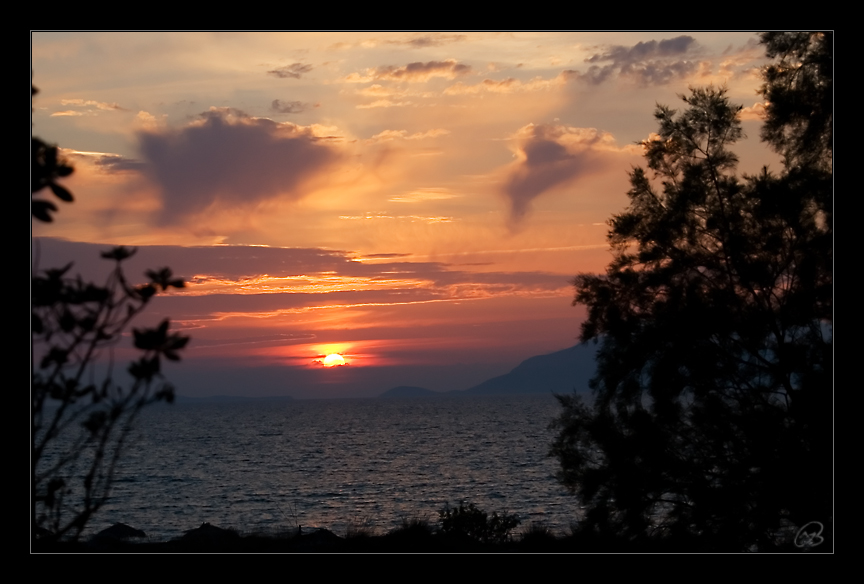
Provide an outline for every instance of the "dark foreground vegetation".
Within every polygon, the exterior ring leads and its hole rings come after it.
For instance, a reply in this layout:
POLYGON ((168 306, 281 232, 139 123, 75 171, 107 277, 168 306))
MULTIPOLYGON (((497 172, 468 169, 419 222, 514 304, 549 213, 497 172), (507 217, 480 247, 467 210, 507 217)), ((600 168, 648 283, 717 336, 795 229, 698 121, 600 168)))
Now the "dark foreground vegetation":
MULTIPOLYGON (((170 321, 166 319, 157 327, 131 330, 139 357, 128 365, 127 384, 114 375, 113 350, 128 333, 132 321, 144 312, 153 296, 186 285, 167 268, 146 271, 149 282, 136 285, 129 280, 121 264, 137 250, 118 246, 101 254, 102 258, 114 264, 104 282, 88 282, 70 273, 73 263, 57 268, 41 268, 31 242, 31 449, 31 534, 51 533, 53 538, 77 538, 109 497, 115 471, 130 433, 142 409, 159 401, 174 402, 174 387, 163 377, 162 363, 176 360, 190 338, 169 331, 170 321)), ((33 219, 50 224, 59 208, 43 195, 47 189, 57 199, 70 204, 74 196, 56 181, 73 173, 74 168, 61 157, 59 148, 31 136, 31 210, 33 219)), ((31 86, 31 96, 38 90, 31 86)))
MULTIPOLYGON (((344 537, 325 529, 300 526, 277 534, 243 533, 205 523, 170 541, 151 542, 145 533, 130 526, 118 523, 102 531, 86 542, 48 538, 36 540, 34 551, 49 553, 599 553, 608 552, 631 553, 699 553, 740 551, 733 539, 722 540, 707 535, 699 537, 626 537, 612 531, 599 532, 585 524, 572 526, 568 535, 557 535, 542 524, 534 523, 519 529, 520 521, 515 515, 494 513, 490 515, 472 504, 461 503, 457 508, 446 507, 438 512, 439 520, 434 524, 422 519, 405 519, 400 527, 382 534, 366 526, 349 525, 344 537)), ((818 525, 796 532, 780 532, 771 544, 751 551, 783 553, 790 552, 831 552, 834 544, 818 525)))
MULTIPOLYGON (((342 536, 325 529, 307 529, 271 535, 247 534, 222 529, 206 524, 180 538, 164 542, 150 542, 143 538, 94 538, 87 542, 36 542, 33 552, 44 553, 611 553, 695 553, 738 552, 733 543, 699 538, 659 539, 646 537, 632 540, 613 534, 600 534, 576 530, 566 535, 556 536, 540 525, 527 528, 500 542, 478 540, 462 534, 446 534, 435 526, 422 522, 410 522, 384 535, 365 530, 353 530, 342 536)), ((834 545, 826 539, 816 544, 799 541, 798 547, 788 538, 784 543, 759 551, 770 553, 830 553, 834 545)))

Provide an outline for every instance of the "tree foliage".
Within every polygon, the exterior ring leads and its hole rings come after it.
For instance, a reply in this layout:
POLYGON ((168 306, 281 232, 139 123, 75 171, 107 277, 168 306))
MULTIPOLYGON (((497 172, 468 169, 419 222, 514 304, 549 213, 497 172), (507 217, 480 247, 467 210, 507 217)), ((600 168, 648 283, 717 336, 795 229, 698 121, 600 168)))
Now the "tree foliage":
MULTIPOLYGON (((114 381, 112 352, 135 317, 142 313, 156 293, 185 286, 183 280, 173 276, 169 268, 146 272, 149 282, 135 286, 127 280, 121 264, 135 253, 134 249, 116 247, 101 256, 115 265, 102 286, 70 275, 71 266, 33 271, 31 282, 31 504, 34 533, 53 538, 78 537, 90 519, 107 500, 117 464, 135 420, 143 407, 159 401, 173 401, 174 389, 161 375, 162 358, 177 361, 189 338, 169 331, 168 319, 155 328, 133 329, 134 345, 141 355, 127 367, 132 380, 128 387, 114 381)), ((32 195, 47 187, 63 201, 72 201, 72 195, 55 181, 70 174, 73 168, 58 158, 57 149, 33 137, 32 195)), ((49 222, 56 207, 48 201, 32 199, 32 216, 37 220, 49 222)))
MULTIPOLYGON (((45 188, 49 188, 56 197, 65 202, 72 202, 73 198, 70 192, 65 188, 57 183, 58 178, 69 176, 75 170, 60 157, 56 146, 51 146, 35 136, 31 136, 32 149, 31 156, 31 207, 32 215, 40 221, 49 222, 53 220, 51 213, 57 211, 56 205, 50 201, 42 199, 32 199, 33 195, 45 188)), ((36 87, 31 87, 31 96, 35 95, 37 91, 36 87)))
POLYGON ((765 82, 761 91, 767 102, 766 109, 768 115, 762 131, 762 138, 785 156, 787 168, 797 165, 830 169, 833 155, 833 32, 797 32, 793 33, 771 32, 760 35, 768 56, 776 61, 764 69, 765 82))
MULTIPOLYGON (((682 113, 658 105, 659 139, 643 142, 648 170, 636 167, 630 174, 629 208, 611 218, 608 238, 614 258, 604 275, 581 274, 575 278, 576 303, 589 307, 581 338, 599 343, 593 402, 588 405, 575 396, 560 396, 563 411, 554 424, 559 431, 551 450, 561 463, 560 478, 588 507, 584 528, 607 530, 632 540, 654 535, 698 542, 712 549, 765 549, 775 545, 783 531, 814 521, 829 523, 832 509, 832 236, 830 218, 832 176, 823 156, 802 156, 806 147, 797 140, 812 140, 811 129, 798 129, 796 120, 778 121, 777 112, 787 112, 776 86, 788 82, 767 68, 764 93, 776 100, 768 110, 765 138, 785 156, 784 172, 778 177, 764 169, 758 176, 736 176, 737 158, 729 148, 742 136, 738 113, 722 89, 692 89, 682 113)), ((792 95, 830 86, 830 68, 821 67, 817 75, 829 78, 792 86, 792 95)), ((774 35, 764 40, 770 50, 797 40, 774 35)), ((821 121, 818 144, 831 144, 821 121)), ((815 98, 809 95, 795 98, 799 103, 815 98)))

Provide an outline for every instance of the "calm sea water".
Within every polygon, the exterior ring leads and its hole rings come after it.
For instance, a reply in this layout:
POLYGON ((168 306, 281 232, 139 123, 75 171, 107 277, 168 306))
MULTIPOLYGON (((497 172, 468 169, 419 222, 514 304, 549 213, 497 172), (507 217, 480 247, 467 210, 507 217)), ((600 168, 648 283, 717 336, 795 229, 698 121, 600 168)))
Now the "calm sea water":
POLYGON ((547 426, 560 409, 552 395, 499 397, 337 400, 238 403, 158 405, 144 412, 136 434, 118 470, 111 499, 90 524, 91 533, 120 521, 145 531, 152 540, 168 540, 205 522, 243 532, 276 533, 301 526, 326 528, 343 536, 351 523, 382 533, 399 526, 404 518, 420 518, 435 522, 439 508, 466 500, 485 510, 518 514, 524 527, 538 521, 563 534, 579 513, 577 502, 555 481, 556 461, 546 456, 552 435, 547 426))

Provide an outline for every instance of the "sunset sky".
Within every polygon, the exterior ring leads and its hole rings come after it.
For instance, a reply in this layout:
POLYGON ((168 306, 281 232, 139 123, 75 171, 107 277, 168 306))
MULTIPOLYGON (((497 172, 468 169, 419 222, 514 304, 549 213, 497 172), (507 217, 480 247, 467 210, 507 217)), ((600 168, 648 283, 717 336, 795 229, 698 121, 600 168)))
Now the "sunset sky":
POLYGON ((167 375, 182 395, 289 395, 300 398, 374 396, 396 385, 416 385, 435 390, 464 389, 510 370, 526 358, 575 345, 585 308, 571 306, 574 274, 603 271, 610 258, 605 239, 608 217, 627 206, 628 170, 642 163, 640 143, 658 129, 652 114, 657 103, 677 107, 688 86, 725 85, 733 102, 741 104, 745 140, 736 146, 740 173, 754 173, 765 164, 779 171, 779 160, 758 140, 761 116, 759 67, 767 62, 755 33, 537 32, 33 32, 31 38, 34 135, 60 146, 76 172, 63 183, 76 195, 74 204, 62 204, 53 224, 32 223, 34 268, 56 267, 75 259, 75 269, 91 279, 101 279, 111 266, 98 253, 114 245, 139 246, 128 273, 143 281, 143 270, 169 266, 189 284, 185 290, 157 298, 140 326, 171 317, 172 327, 192 337, 181 363, 168 366, 167 375), (327 368, 321 361, 335 352, 347 363, 327 368))

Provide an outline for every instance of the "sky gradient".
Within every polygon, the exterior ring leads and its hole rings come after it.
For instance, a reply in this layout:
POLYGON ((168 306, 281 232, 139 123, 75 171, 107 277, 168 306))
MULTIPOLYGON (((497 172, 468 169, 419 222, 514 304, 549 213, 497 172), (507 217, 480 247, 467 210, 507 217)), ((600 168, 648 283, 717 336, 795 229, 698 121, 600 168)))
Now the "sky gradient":
POLYGON ((523 359, 575 345, 585 308, 571 306, 574 274, 603 271, 609 259, 606 220, 627 205, 628 171, 642 162, 640 143, 656 131, 655 103, 677 106, 689 86, 725 85, 733 102, 741 105, 745 139, 734 148, 740 159, 739 172, 754 173, 764 165, 779 170, 779 160, 758 139, 761 117, 759 68, 767 61, 754 33, 482 32, 102 33, 32 32, 33 134, 58 145, 76 170, 64 183, 77 199, 63 205, 52 224, 32 223, 34 268, 56 267, 74 259, 76 270, 98 282, 110 267, 97 253, 115 244, 140 247, 127 271, 134 279, 146 269, 167 266, 188 281, 187 289, 156 298, 140 325, 171 317, 172 327, 192 337, 182 361, 166 370, 181 395, 290 395, 301 398, 373 396, 397 385, 416 385, 435 390, 463 389, 510 370, 523 359), (326 368, 320 361, 329 353, 343 354, 347 365, 326 368))

